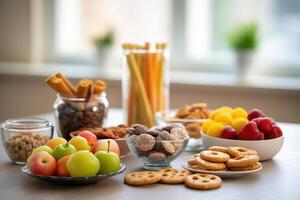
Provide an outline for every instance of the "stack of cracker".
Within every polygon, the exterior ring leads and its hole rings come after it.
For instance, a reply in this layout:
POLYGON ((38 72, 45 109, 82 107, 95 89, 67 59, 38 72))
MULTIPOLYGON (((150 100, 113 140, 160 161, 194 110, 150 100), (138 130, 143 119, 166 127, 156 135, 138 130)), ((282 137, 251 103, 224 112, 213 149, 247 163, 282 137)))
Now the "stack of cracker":
POLYGON ((261 167, 260 159, 255 150, 244 148, 246 147, 231 147, 213 146, 206 150, 194 155, 191 159, 187 161, 189 168, 196 169, 214 171, 230 170, 231 171, 246 171, 253 170, 257 169, 261 167))

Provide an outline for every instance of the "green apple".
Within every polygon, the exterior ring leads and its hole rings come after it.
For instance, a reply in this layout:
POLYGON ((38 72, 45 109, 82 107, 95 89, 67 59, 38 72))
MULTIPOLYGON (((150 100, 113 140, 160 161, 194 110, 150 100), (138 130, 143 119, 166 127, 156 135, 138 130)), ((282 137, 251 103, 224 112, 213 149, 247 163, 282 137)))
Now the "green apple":
POLYGON ((54 156, 56 160, 58 160, 63 157, 69 155, 70 155, 76 152, 77 151, 75 147, 71 144, 68 143, 64 144, 60 144, 56 146, 53 150, 53 151, 52 155, 54 156))
POLYGON ((87 140, 83 137, 79 136, 76 136, 72 138, 69 142, 69 144, 72 144, 78 151, 83 150, 90 150, 91 147, 90 146, 87 140))
POLYGON ((53 151, 51 147, 44 145, 37 147, 33 149, 32 154, 34 154, 41 151, 45 151, 52 155, 53 151))
POLYGON ((120 159, 118 155, 114 152, 102 151, 98 151, 95 155, 99 161, 101 165, 101 167, 99 171, 100 174, 105 174, 115 172, 119 170, 120 168, 120 159))
POLYGON ((98 172, 100 168, 100 164, 97 158, 90 152, 86 150, 82 150, 84 151, 79 151, 73 154, 69 160, 68 158, 67 165, 67 169, 70 174, 71 177, 88 177, 97 175, 98 172))

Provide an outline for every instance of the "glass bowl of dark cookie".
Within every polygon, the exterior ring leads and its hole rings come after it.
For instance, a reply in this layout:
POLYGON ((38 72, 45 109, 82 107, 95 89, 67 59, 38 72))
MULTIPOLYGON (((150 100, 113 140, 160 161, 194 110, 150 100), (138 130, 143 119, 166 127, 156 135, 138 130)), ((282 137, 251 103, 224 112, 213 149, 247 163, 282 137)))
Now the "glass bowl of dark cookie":
POLYGON ((126 140, 129 148, 133 153, 135 155, 143 161, 144 168, 150 170, 159 170, 163 168, 170 167, 171 162, 177 158, 182 152, 188 144, 189 138, 188 133, 186 129, 181 123, 176 123, 166 126, 155 126, 151 128, 138 124, 134 125, 130 128, 127 129, 127 133, 126 140))

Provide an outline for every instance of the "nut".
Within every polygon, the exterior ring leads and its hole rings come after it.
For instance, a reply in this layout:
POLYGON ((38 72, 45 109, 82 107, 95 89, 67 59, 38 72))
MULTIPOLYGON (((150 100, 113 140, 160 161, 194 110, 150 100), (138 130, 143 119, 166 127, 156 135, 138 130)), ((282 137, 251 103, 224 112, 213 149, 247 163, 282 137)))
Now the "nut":
POLYGON ((9 157, 14 161, 26 162, 27 158, 31 155, 33 149, 39 146, 46 144, 47 142, 50 138, 47 136, 40 135, 38 134, 34 134, 30 132, 15 132, 17 133, 12 133, 7 139, 5 142, 5 146, 9 157))

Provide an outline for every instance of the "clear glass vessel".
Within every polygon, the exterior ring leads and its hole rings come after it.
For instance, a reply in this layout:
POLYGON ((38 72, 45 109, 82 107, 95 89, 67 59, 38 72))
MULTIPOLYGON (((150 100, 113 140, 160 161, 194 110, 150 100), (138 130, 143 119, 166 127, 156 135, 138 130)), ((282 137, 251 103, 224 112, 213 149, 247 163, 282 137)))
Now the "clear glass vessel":
POLYGON ((168 62, 169 54, 166 48, 146 49, 137 49, 125 48, 123 58, 122 96, 122 101, 125 119, 125 120, 129 126, 136 124, 142 124, 149 127, 155 125, 155 120, 154 113, 163 110, 168 110, 169 106, 169 66, 168 62))
POLYGON ((40 118, 16 118, 14 119, 10 119, 1 124, 1 133, 2 143, 7 154, 10 159, 14 162, 18 164, 25 164, 28 158, 31 154, 33 149, 40 146, 44 145, 47 141, 53 137, 54 129, 53 125, 48 120, 40 118))
POLYGON ((94 95, 89 99, 73 97, 69 98, 70 97, 63 97, 57 94, 57 98, 54 104, 54 114, 57 127, 58 131, 58 134, 68 140, 72 137, 70 137, 70 132, 79 130, 83 128, 93 128, 102 127, 106 125, 107 116, 109 105, 105 92, 98 95, 94 95))

